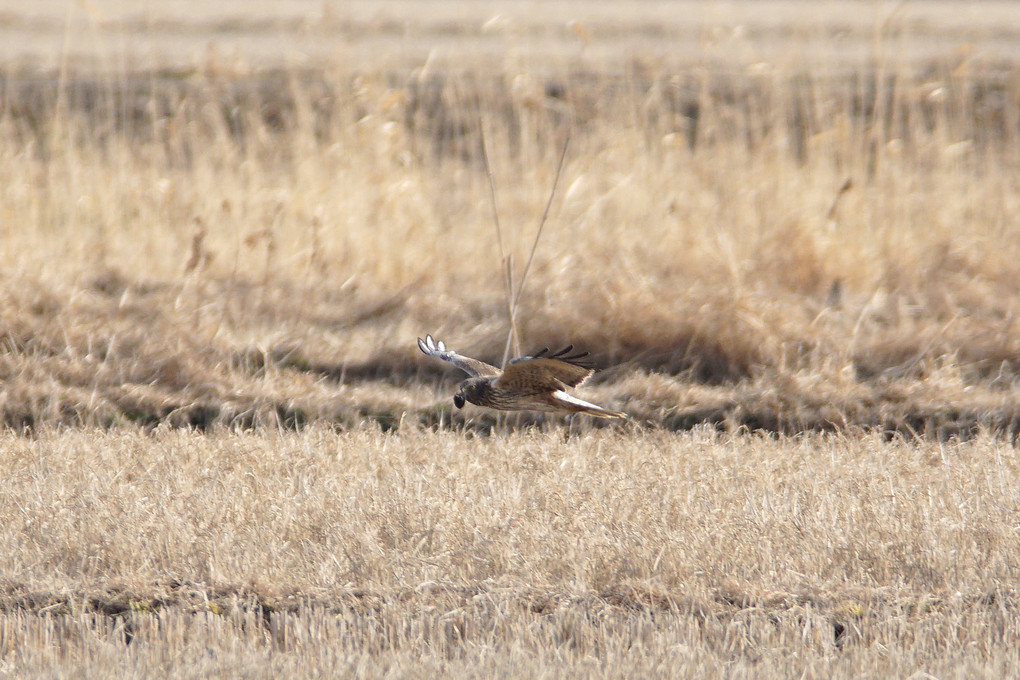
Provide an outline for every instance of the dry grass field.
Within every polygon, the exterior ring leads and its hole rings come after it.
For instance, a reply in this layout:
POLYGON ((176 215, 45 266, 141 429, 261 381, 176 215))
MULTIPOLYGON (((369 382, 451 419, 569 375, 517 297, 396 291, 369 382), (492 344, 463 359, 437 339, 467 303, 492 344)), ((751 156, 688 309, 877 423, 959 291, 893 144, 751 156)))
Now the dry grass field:
POLYGON ((888 442, 879 435, 813 434, 794 438, 724 434, 705 426, 686 433, 591 430, 568 437, 563 429, 517 431, 490 437, 413 428, 382 435, 375 426, 337 432, 317 425, 299 433, 266 429, 256 433, 71 429, 28 438, 11 433, 2 436, 0 663, 13 672, 71 677, 164 675, 281 677, 322 675, 500 677, 579 675, 589 677, 905 677, 922 670, 934 677, 1011 677, 1020 672, 1020 619, 1017 608, 1020 495, 1020 457, 1016 448, 984 435, 964 444, 888 442))
POLYGON ((1013 3, 703 2, 481 3, 472 1, 171 3, 90 2, 0 3, 0 674, 53 676, 376 676, 1003 677, 1020 674, 1018 392, 1020 345, 1020 10, 1013 3), (452 409, 455 371, 421 355, 413 340, 429 332, 461 351, 498 364, 508 336, 506 270, 519 285, 566 146, 565 161, 518 308, 522 348, 575 344, 604 369, 580 395, 634 416, 623 426, 452 409))

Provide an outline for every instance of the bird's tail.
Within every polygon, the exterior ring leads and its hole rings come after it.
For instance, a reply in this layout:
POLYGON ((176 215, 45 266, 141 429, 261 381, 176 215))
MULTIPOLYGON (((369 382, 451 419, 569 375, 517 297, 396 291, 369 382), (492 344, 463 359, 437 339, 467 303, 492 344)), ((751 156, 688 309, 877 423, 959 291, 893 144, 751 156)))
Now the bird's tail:
POLYGON ((616 411, 596 406, 594 409, 589 409, 582 412, 592 416, 607 419, 616 419, 625 420, 629 418, 629 415, 620 411, 616 411))
POLYGON ((575 413, 584 413, 596 417, 608 419, 628 419, 629 417, 626 413, 607 409, 592 403, 573 396, 561 390, 554 393, 554 397, 559 405, 565 410, 575 413))

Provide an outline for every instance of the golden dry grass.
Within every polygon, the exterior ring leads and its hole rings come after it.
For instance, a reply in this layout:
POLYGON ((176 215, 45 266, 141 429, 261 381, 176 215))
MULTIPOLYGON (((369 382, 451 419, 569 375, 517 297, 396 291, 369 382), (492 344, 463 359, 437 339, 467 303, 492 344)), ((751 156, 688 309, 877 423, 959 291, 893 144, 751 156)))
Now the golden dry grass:
POLYGON ((683 674, 704 677, 844 676, 903 677, 922 670, 938 677, 1004 677, 1020 672, 1017 569, 1020 462, 1015 448, 985 435, 965 444, 907 443, 862 435, 809 435, 792 439, 722 434, 704 427, 688 433, 521 431, 494 438, 408 428, 386 435, 371 427, 339 433, 318 427, 300 433, 208 434, 160 428, 152 432, 82 429, 2 438, 2 570, 0 662, 15 673, 145 673, 301 676, 330 673, 510 676, 572 673, 610 677, 683 674))
MULTIPOLYGON (((644 55, 612 67, 584 53, 458 66, 442 59, 416 71, 382 62, 373 69, 333 63, 300 69, 233 70, 209 54, 189 71, 69 70, 55 78, 9 67, 0 126, 3 203, 2 337, 3 421, 17 428, 57 423, 293 424, 324 419, 347 425, 369 415, 385 422, 444 418, 421 379, 447 375, 418 355, 412 339, 431 331, 463 351, 498 361, 506 335, 505 300, 482 156, 481 132, 488 135, 508 253, 522 270, 567 135, 572 139, 561 184, 520 309, 525 349, 573 342, 615 370, 593 386, 599 398, 648 422, 679 428, 707 420, 787 432, 854 425, 944 436, 988 426, 1015 433, 1017 238, 1018 82, 1014 65, 954 50, 924 61, 892 50, 911 33, 894 22, 865 59, 752 61, 759 53, 728 50, 741 41, 706 32, 704 59, 678 65, 644 55)), ((865 22, 850 32, 854 45, 874 39, 865 22)))
POLYGON ((953 3, 916 3, 865 16, 857 3, 833 2, 817 17, 797 3, 761 4, 646 3, 619 22, 621 4, 551 5, 546 17, 506 5, 491 23, 477 4, 422 0, 410 19, 358 2, 308 11, 265 2, 263 18, 224 2, 218 14, 136 16, 129 5, 1 10, 0 41, 0 527, 0 670, 18 675, 480 676, 907 677, 1004 677, 1018 674, 1017 462, 1020 283, 1020 76, 1014 54, 1020 9, 993 2, 979 15, 945 14, 953 3), (506 304, 481 144, 488 139, 506 251, 522 271, 568 135, 568 158, 520 309, 524 349, 575 343, 602 367, 586 396, 635 417, 619 429, 527 417, 507 422, 449 404, 454 372, 420 355, 413 338, 430 332, 462 351, 498 363, 507 335, 506 304), (59 50, 27 62, 10 57, 27 35, 59 50))

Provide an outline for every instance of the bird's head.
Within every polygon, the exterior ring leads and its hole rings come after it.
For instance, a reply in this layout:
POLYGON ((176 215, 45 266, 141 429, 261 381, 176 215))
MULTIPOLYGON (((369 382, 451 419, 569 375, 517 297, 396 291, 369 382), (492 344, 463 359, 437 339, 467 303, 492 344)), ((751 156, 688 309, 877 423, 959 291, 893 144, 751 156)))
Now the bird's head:
POLYGON ((459 409, 464 407, 465 402, 478 403, 478 399, 482 392, 489 387, 489 382, 487 378, 476 378, 465 379, 459 386, 458 391, 454 396, 454 405, 459 409))

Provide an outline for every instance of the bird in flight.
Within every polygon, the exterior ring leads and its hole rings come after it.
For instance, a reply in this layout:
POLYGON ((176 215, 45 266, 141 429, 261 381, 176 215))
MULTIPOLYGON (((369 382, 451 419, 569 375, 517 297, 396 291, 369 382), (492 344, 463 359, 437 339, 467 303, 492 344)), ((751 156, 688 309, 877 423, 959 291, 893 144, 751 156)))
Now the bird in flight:
POLYGON ((466 401, 487 408, 510 411, 529 410, 568 413, 585 413, 595 417, 614 419, 626 419, 628 414, 607 409, 568 394, 565 390, 581 385, 594 373, 594 369, 582 359, 588 356, 587 352, 570 355, 573 345, 551 354, 547 348, 533 355, 514 359, 503 370, 482 361, 461 355, 446 348, 445 344, 428 334, 425 339, 417 338, 418 346, 424 354, 453 364, 471 376, 460 384, 454 399, 455 406, 461 409, 466 401))

